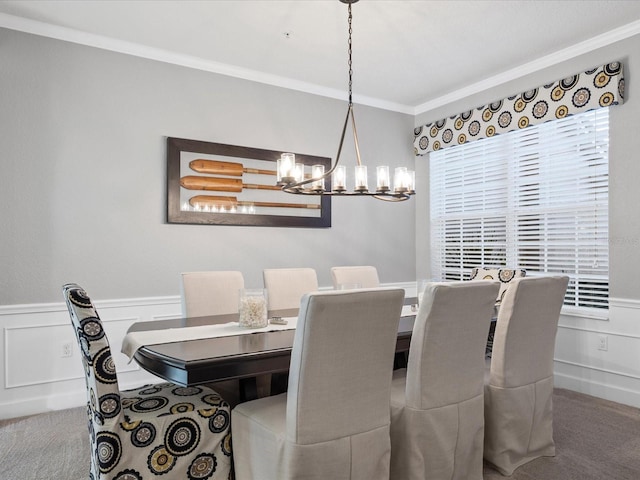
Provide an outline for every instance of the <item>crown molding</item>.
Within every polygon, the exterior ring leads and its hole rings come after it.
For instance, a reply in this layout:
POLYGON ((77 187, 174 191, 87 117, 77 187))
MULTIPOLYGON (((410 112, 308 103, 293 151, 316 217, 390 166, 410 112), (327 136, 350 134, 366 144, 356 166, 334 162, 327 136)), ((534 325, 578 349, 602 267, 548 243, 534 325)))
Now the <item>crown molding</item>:
MULTIPOLYGON (((0 27, 92 47, 228 76, 345 101, 345 92, 340 90, 278 76, 236 66, 207 60, 201 58, 115 39, 12 15, 0 13, 0 27)), ((365 96, 354 95, 354 103, 412 115, 417 115, 434 109, 470 95, 478 93, 500 84, 513 80, 542 69, 640 33, 640 19, 633 22, 554 53, 506 71, 416 106, 405 105, 365 96)))
POLYGON ((493 76, 419 105, 414 108, 414 116, 448 104, 459 99, 478 93, 493 87, 565 61, 640 33, 640 19, 628 24, 592 38, 548 55, 493 76))
MULTIPOLYGON (((319 85, 270 74, 254 70, 208 60, 198 57, 187 55, 103 36, 11 15, 0 13, 0 27, 101 49, 209 72, 317 95, 345 101, 347 100, 345 91, 324 87, 319 85)), ((360 104, 413 115, 414 107, 365 96, 354 96, 354 101, 360 104)))

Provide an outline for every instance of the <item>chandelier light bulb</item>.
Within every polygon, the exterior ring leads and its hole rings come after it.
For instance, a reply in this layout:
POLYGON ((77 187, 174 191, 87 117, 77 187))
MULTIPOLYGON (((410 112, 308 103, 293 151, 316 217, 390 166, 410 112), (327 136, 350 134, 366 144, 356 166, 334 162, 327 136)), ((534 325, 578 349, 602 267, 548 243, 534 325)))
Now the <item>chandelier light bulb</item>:
POLYGON ((346 166, 337 166, 334 171, 332 178, 333 190, 337 192, 342 192, 346 191, 346 166))
POLYGON ((295 154, 291 153, 282 153, 280 159, 277 160, 277 183, 282 184, 293 183, 295 176, 295 154))
POLYGON ((367 169, 366 165, 356 165, 355 168, 355 186, 354 190, 358 192, 368 192, 368 180, 367 169))
POLYGON ((397 193, 403 193, 408 191, 408 176, 406 167, 396 167, 394 175, 394 191, 397 193))
POLYGON ((324 165, 313 165, 311 174, 313 178, 317 178, 319 179, 311 183, 311 189, 318 192, 322 192, 325 190, 324 175, 324 165))
POLYGON ((389 173, 389 166, 377 166, 376 170, 377 172, 377 177, 376 192, 386 192, 390 190, 389 173))

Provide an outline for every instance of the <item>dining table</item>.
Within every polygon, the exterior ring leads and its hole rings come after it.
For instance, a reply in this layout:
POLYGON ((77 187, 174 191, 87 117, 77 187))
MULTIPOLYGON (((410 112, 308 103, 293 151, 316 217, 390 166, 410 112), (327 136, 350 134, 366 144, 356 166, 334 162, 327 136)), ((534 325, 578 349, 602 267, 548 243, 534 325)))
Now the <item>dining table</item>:
MULTIPOLYGON (((189 332, 197 332, 199 327, 206 329, 210 326, 232 326, 238 322, 238 314, 228 314, 135 322, 129 328, 123 342, 122 351, 147 371, 170 382, 185 386, 191 386, 235 379, 250 380, 262 375, 288 372, 296 328, 288 328, 278 325, 255 329, 247 329, 238 334, 200 338, 185 334, 189 332), (164 337, 160 343, 156 339, 159 334, 164 337)), ((396 367, 408 353, 416 313, 415 298, 406 298, 399 323, 396 347, 396 367)), ((297 321, 298 309, 289 310, 269 311, 269 318, 278 317, 297 321)), ((248 391, 244 397, 254 397, 252 381, 242 383, 248 391)))

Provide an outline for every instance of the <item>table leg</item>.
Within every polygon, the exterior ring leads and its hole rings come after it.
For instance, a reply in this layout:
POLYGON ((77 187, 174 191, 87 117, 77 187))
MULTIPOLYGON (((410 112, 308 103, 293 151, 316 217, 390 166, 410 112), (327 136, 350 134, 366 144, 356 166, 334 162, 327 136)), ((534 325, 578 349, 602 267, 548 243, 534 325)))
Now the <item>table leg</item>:
POLYGON ((256 399, 258 398, 256 377, 250 377, 248 378, 243 378, 239 380, 239 391, 240 401, 243 402, 256 399))
POLYGON ((485 352, 487 357, 491 358, 492 354, 493 343, 496 325, 496 322, 491 322, 489 334, 488 335, 486 348, 486 352, 485 352))
POLYGON ((407 367, 407 358, 408 352, 404 351, 398 351, 400 352, 396 352, 394 359, 394 370, 405 368, 407 367))
POLYGON ((288 372, 284 372, 280 373, 275 373, 271 375, 271 390, 270 395, 277 395, 286 392, 288 387, 288 372))

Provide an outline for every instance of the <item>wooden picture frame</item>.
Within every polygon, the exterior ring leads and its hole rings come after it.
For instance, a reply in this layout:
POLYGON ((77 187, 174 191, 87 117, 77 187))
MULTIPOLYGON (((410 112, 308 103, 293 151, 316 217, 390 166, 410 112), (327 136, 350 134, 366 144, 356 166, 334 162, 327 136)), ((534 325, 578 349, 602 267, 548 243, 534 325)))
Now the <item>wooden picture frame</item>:
MULTIPOLYGON (((174 224, 196 224, 323 228, 331 227, 331 198, 327 196, 305 195, 294 195, 283 192, 276 185, 276 163, 282 152, 269 150, 177 138, 167 136, 167 222, 174 224)), ((331 166, 331 158, 296 153, 296 162, 308 165, 323 164, 326 172, 331 166)), ((331 190, 330 180, 326 179, 326 189, 331 190)))

